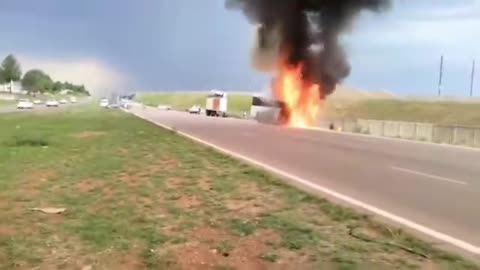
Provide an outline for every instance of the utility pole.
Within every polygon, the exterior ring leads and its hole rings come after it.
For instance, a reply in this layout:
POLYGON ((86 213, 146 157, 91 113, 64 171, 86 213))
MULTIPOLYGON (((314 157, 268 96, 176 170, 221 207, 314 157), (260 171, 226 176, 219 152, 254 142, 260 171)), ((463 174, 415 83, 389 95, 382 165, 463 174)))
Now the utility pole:
POLYGON ((472 69, 471 77, 470 92, 470 97, 473 97, 474 80, 475 78, 475 60, 473 60, 472 69))
POLYGON ((442 85, 443 73, 443 56, 442 54, 440 61, 439 79, 438 88, 438 96, 441 96, 442 85))

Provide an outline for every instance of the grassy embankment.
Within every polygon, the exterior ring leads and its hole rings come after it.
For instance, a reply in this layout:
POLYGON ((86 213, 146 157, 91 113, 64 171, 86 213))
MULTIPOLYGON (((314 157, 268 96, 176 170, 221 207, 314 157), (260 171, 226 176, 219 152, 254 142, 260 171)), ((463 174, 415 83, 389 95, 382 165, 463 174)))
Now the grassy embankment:
POLYGON ((120 111, 76 107, 61 113, 51 112, 1 115, 0 120, 0 165, 0 269, 83 269, 155 269, 479 269, 457 257, 439 251, 399 230, 389 228, 351 210, 337 206, 323 199, 312 196, 286 185, 279 179, 261 170, 253 168, 203 146, 120 111), (28 210, 34 207, 62 207, 67 209, 63 214, 48 214, 28 210))
POLYGON ((480 126, 480 103, 474 102, 438 101, 420 101, 406 100, 387 99, 383 100, 366 100, 343 104, 332 104, 329 109, 329 113, 337 118, 356 119, 360 118, 367 119, 388 120, 414 122, 427 122, 441 124, 466 125, 469 126, 480 126))

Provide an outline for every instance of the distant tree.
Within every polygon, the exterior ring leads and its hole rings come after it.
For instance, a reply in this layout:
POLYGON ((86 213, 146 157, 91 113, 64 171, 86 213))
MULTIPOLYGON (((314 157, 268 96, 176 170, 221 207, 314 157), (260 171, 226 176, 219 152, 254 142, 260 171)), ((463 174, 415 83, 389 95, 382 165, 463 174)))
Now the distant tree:
POLYGON ((63 83, 59 81, 57 81, 53 83, 52 92, 60 92, 63 88, 63 83))
POLYGON ((19 63, 15 57, 11 54, 5 58, 1 64, 1 77, 2 77, 4 81, 8 82, 13 81, 18 81, 21 79, 22 75, 21 67, 19 63))
POLYGON ((50 77, 50 76, 41 70, 37 69, 32 69, 25 74, 22 80, 22 87, 26 90, 30 92, 52 92, 54 88, 55 84, 50 77))
POLYGON ((1 84, 5 83, 5 80, 3 76, 3 70, 0 66, 0 84, 1 84))

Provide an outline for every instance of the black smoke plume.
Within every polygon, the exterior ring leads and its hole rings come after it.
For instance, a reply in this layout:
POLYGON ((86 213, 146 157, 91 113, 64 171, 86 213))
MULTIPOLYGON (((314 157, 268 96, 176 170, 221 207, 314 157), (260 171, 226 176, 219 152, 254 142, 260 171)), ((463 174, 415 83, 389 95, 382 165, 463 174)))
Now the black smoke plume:
POLYGON ((280 60, 284 64, 295 66, 302 64, 303 80, 321 85, 321 97, 324 98, 333 91, 338 84, 350 74, 350 67, 343 49, 339 42, 339 35, 349 29, 354 18, 363 10, 380 11, 389 6, 391 0, 226 0, 226 8, 241 9, 251 22, 258 25, 257 42, 254 54, 255 65, 262 69, 278 65, 280 60))

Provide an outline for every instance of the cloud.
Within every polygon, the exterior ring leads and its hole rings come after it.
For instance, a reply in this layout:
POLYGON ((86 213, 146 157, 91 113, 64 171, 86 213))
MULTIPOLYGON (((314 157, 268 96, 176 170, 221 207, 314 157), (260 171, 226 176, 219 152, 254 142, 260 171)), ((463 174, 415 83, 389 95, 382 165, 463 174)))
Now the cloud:
POLYGON ((22 66, 23 71, 25 72, 31 69, 41 69, 50 75, 53 80, 64 81, 69 81, 78 84, 84 84, 87 89, 94 95, 101 95, 116 91, 122 91, 126 89, 130 83, 130 81, 128 77, 107 64, 96 59, 82 58, 61 59, 23 55, 17 55, 17 57, 22 66))

